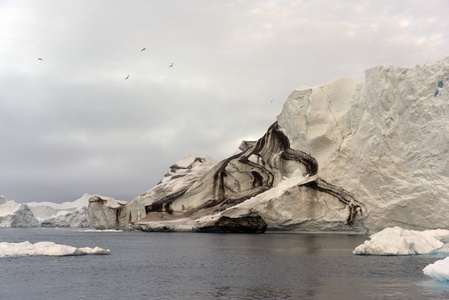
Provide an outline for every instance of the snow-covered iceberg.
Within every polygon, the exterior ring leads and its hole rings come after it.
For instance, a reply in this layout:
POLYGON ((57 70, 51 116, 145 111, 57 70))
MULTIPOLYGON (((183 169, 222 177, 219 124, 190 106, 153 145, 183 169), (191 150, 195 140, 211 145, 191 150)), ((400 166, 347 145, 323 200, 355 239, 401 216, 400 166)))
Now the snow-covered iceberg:
POLYGON ((0 242, 0 257, 25 256, 35 256, 39 255, 52 256, 62 256, 85 255, 90 254, 101 255, 110 254, 110 250, 97 247, 92 248, 88 247, 77 248, 72 246, 63 245, 45 241, 33 244, 27 241, 19 243, 14 243, 0 242))
POLYGON ((7 200, 4 196, 0 196, 0 227, 35 227, 39 226, 39 223, 28 206, 25 204, 19 204, 11 200, 7 200))
POLYGON ((445 228, 449 212, 449 68, 449 56, 432 65, 419 65, 409 68, 397 68, 390 66, 379 66, 365 71, 365 83, 346 78, 337 78, 316 87, 296 89, 287 99, 282 111, 263 137, 256 141, 243 141, 237 153, 217 163, 201 157, 189 156, 172 165, 163 180, 152 189, 142 194, 126 205, 111 207, 104 201, 89 202, 89 215, 98 215, 95 227, 110 228, 173 231, 187 230, 193 231, 263 232, 267 231, 375 233, 386 227, 400 226, 415 230, 445 228))
POLYGON ((423 270, 424 274, 440 281, 449 281, 449 257, 445 258, 446 259, 436 261, 435 263, 427 265, 423 270))
POLYGON ((354 249, 353 254, 364 255, 403 255, 426 254, 431 254, 441 250, 447 251, 445 244, 449 242, 449 230, 445 230, 441 229, 420 231, 408 230, 398 227, 390 227, 370 236, 370 240, 365 241, 365 242, 354 249))

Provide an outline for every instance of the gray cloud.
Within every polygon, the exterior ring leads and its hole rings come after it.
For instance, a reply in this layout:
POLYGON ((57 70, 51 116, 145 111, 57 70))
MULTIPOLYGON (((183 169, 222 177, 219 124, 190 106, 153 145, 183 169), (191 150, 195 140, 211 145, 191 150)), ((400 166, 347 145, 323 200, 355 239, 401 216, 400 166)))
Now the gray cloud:
POLYGON ((154 186, 162 177, 170 165, 188 154, 210 156, 217 160, 227 157, 237 148, 241 139, 258 139, 275 120, 290 92, 299 86, 315 86, 342 75, 363 81, 366 69, 382 64, 408 67, 418 63, 432 63, 449 54, 448 20, 449 6, 445 0, 381 1, 124 1, 29 1, 0 1, 0 193, 18 202, 39 201, 74 201, 85 192, 105 195, 128 201, 154 186))

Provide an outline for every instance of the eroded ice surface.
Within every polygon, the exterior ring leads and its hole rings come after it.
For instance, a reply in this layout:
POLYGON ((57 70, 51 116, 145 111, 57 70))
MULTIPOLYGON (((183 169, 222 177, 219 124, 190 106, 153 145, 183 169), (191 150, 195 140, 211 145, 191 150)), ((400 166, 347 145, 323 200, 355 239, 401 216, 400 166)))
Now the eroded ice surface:
POLYGON ((403 228, 397 227, 390 227, 370 236, 370 240, 365 241, 365 242, 354 249, 353 254, 364 255, 403 255, 426 254, 430 254, 439 251, 448 251, 444 244, 449 242, 449 230, 445 230, 441 229, 420 231, 401 229, 403 228))
POLYGON ((0 242, 0 257, 30 256, 44 255, 47 256, 66 256, 83 255, 92 254, 101 255, 110 254, 110 249, 103 249, 99 247, 92 248, 88 247, 78 248, 71 246, 58 244, 51 242, 44 241, 33 244, 27 241, 19 243, 0 242))

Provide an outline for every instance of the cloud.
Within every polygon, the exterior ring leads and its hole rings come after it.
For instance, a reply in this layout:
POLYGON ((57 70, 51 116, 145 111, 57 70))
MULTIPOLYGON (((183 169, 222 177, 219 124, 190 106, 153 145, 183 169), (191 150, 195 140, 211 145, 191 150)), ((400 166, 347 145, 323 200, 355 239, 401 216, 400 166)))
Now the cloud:
POLYGON ((444 0, 426 1, 262 1, 252 2, 230 1, 86 1, 1 1, 0 6, 0 164, 0 194, 19 202, 36 201, 71 201, 88 192, 129 200, 154 186, 173 163, 188 154, 207 155, 219 160, 232 154, 242 139, 254 140, 262 136, 281 111, 283 103, 292 90, 300 86, 314 86, 339 76, 346 76, 363 81, 365 69, 381 64, 407 67, 417 63, 432 63, 449 53, 448 22, 449 7, 444 0))

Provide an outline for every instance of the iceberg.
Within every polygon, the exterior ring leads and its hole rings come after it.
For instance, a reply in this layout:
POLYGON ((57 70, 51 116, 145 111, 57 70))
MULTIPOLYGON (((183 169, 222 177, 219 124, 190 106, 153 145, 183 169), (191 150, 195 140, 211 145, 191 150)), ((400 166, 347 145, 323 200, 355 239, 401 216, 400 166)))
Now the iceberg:
POLYGON ((19 243, 14 243, 0 242, 0 257, 30 256, 44 255, 45 256, 71 256, 92 254, 93 255, 103 255, 110 254, 110 250, 97 247, 93 248, 88 247, 78 248, 70 246, 58 244, 51 242, 44 241, 33 244, 27 241, 19 243))
MULTIPOLYGON (((82 197, 74 201, 61 203, 45 202, 31 202, 19 204, 11 200, 7 200, 4 196, 0 196, 0 227, 59 227, 82 228, 92 228, 88 213, 88 207, 89 199, 93 197, 100 197, 109 201, 113 202, 118 200, 104 196, 92 195, 85 193, 82 197)), ((124 204, 126 202, 117 201, 119 202, 124 204)))
POLYGON ((431 254, 440 250, 445 252, 445 244, 449 242, 449 230, 438 229, 421 231, 408 230, 395 226, 397 227, 390 227, 370 236, 370 240, 366 241, 362 244, 356 247, 353 253, 359 255, 404 255, 427 254, 431 254))
POLYGON ((0 227, 38 227, 39 223, 28 206, 25 204, 19 204, 11 200, 7 200, 4 196, 0 196, 0 227))
MULTIPOLYGON (((41 227, 59 227, 82 228, 90 228, 91 226, 87 210, 89 198, 96 196, 85 193, 82 197, 74 201, 61 203, 45 202, 31 202, 27 203, 36 218, 39 222, 41 227)), ((105 198, 104 196, 100 196, 105 198)))
POLYGON ((127 202, 117 200, 111 197, 107 197, 95 195, 89 198, 89 207, 88 214, 91 226, 97 229, 121 229, 118 221, 118 217, 120 214, 120 212, 127 203, 127 202), (97 209, 97 207, 101 207, 101 209, 97 209))
MULTIPOLYGON (((311 88, 298 88, 290 94, 276 120, 258 141, 242 141, 238 150, 231 156, 217 163, 203 157, 187 156, 171 166, 168 172, 156 186, 126 204, 113 206, 100 199, 89 199, 88 213, 95 228, 158 231, 289 232, 342 232, 359 234, 376 233, 387 227, 400 226, 409 230, 427 230, 446 227, 449 210, 449 100, 449 56, 431 65, 418 65, 408 68, 377 66, 366 71, 364 83, 342 77, 311 88)), ((408 245, 410 237, 395 237, 406 243, 397 249, 380 248, 378 252, 397 253, 426 253, 437 245, 408 245)))
MULTIPOLYGON (((51 208, 52 209, 60 211, 61 210, 77 209, 83 207, 87 207, 88 203, 88 199, 94 195, 87 194, 86 192, 83 196, 78 199, 74 201, 65 202, 61 203, 47 202, 28 202, 27 205, 32 208, 40 207, 44 208, 42 212, 38 212, 41 214, 45 214, 45 209, 51 208)), ((50 209, 49 211, 52 215, 54 214, 50 209)))
POLYGON ((91 227, 87 212, 87 206, 76 209, 66 210, 57 212, 56 214, 48 218, 39 220, 42 227, 59 227, 82 228, 87 228, 91 227))
POLYGON ((428 276, 438 280, 441 281, 449 281, 449 257, 445 258, 446 259, 436 261, 435 263, 427 265, 423 270, 423 273, 428 276))

